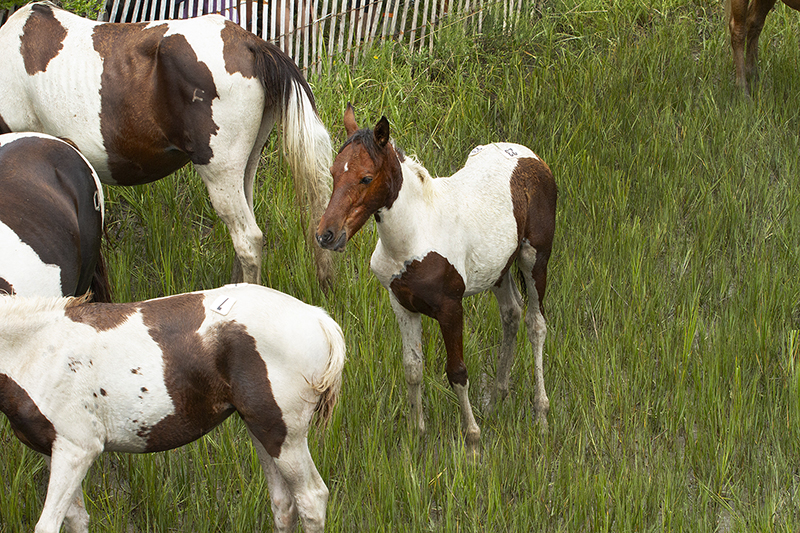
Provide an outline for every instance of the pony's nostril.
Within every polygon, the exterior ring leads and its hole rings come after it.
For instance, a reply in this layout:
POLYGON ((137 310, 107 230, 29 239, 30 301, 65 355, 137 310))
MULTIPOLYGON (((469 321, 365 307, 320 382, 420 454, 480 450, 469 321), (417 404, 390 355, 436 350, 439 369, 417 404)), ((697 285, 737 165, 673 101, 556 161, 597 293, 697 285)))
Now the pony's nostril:
POLYGON ((323 247, 330 244, 333 238, 333 233, 330 229, 321 234, 317 234, 316 239, 319 245, 323 247))

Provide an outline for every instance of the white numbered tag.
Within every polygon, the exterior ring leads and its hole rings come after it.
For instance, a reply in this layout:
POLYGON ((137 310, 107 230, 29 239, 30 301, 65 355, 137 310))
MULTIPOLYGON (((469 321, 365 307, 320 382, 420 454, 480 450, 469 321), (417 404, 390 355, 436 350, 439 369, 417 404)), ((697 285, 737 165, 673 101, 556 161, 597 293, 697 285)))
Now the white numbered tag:
POLYGON ((222 315, 227 315, 235 303, 235 298, 226 296, 223 295, 217 298, 211 306, 210 308, 215 312, 222 315))

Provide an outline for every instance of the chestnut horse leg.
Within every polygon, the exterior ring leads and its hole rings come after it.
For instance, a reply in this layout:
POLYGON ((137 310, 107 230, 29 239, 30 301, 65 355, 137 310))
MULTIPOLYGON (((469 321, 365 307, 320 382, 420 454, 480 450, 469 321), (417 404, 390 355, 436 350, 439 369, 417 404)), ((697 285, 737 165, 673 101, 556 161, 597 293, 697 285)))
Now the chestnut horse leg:
POLYGON ((408 391, 408 397, 410 408, 410 423, 421 433, 425 433, 425 423, 422 405, 422 390, 421 386, 423 374, 424 359, 421 342, 422 333, 421 314, 408 311, 402 306, 393 294, 389 291, 391 304, 395 314, 402 338, 403 350, 403 363, 408 391))
POLYGON ((758 83, 758 54, 759 38, 763 28, 767 15, 774 5, 776 0, 754 0, 750 5, 747 16, 747 45, 745 69, 745 74, 749 81, 751 87, 758 83))
POLYGON ((535 381, 534 406, 536 421, 541 424, 541 428, 543 432, 547 431, 547 416, 549 409, 549 400, 546 393, 543 372, 543 350, 547 328, 543 313, 543 302, 546 285, 547 265, 550 250, 537 252, 535 248, 526 242, 521 245, 518 261, 525 280, 528 299, 527 311, 525 320, 529 339, 534 353, 534 377, 535 381))
POLYGON ((747 78, 745 72, 745 48, 747 36, 747 24, 748 0, 729 0, 729 27, 731 43, 733 54, 736 77, 736 86, 746 92, 748 91, 747 78))
POLYGON ((481 431, 475 420, 472 408, 468 397, 469 385, 467 370, 463 360, 463 308, 461 299, 450 299, 444 298, 435 317, 440 326, 447 354, 446 373, 450 384, 457 396, 461 410, 461 422, 468 452, 475 457, 479 454, 480 439, 481 431))
POLYGON ((494 408, 498 402, 506 398, 509 390, 510 373, 514 357, 516 342, 516 337, 522 315, 521 297, 511 274, 511 269, 503 277, 500 284, 492 287, 492 291, 498 302, 502 322, 503 336, 498 353, 495 386, 492 392, 490 408, 494 408))

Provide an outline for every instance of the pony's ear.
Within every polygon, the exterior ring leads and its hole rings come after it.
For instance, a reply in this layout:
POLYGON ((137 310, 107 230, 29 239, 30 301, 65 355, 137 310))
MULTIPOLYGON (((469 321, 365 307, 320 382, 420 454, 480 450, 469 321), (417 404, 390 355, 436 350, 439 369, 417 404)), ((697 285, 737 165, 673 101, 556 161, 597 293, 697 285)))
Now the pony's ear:
POLYGON ((385 147, 390 137, 390 128, 389 123, 386 117, 382 116, 378 123, 376 125, 374 129, 374 139, 377 145, 382 148, 385 147))
POLYGON ((350 102, 348 102, 346 110, 344 114, 344 123, 346 131, 347 136, 349 137, 359 129, 355 119, 354 109, 350 102))

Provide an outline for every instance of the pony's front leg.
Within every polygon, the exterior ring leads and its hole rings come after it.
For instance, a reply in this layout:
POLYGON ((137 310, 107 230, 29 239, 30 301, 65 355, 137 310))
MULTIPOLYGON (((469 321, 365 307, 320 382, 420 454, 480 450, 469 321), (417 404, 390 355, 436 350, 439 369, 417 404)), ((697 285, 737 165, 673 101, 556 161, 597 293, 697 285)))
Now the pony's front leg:
POLYGON ((439 323, 444 340, 447 354, 446 373, 450 384, 457 396, 461 410, 461 420, 468 453, 475 457, 479 456, 480 439, 481 431, 475 419, 471 405, 468 397, 469 383, 467 370, 463 360, 463 309, 461 300, 445 300, 439 308, 435 318, 439 323))
MULTIPOLYGON (((53 444, 50 465, 50 475, 47 494, 43 510, 35 529, 35 533, 58 533, 70 508, 74 505, 77 498, 76 492, 81 490, 81 483, 91 465, 101 451, 100 445, 93 447, 86 447, 77 445, 65 439, 57 437, 53 444)), ((81 533, 88 533, 88 514, 86 520, 70 521, 69 526, 71 530, 81 533)))
MULTIPOLYGON (((80 484, 75 492, 63 522, 64 528, 67 533, 84 533, 88 532, 89 516, 85 508, 83 493, 80 484)), ((51 458, 48 456, 43 456, 49 472, 51 468, 51 458)))
POLYGON ((421 342, 422 331, 421 314, 409 311, 403 307, 394 295, 390 291, 390 301, 393 309, 401 332, 403 348, 403 362, 408 392, 408 397, 410 408, 410 423, 421 433, 425 433, 425 424, 422 403, 422 383, 424 360, 421 342))

